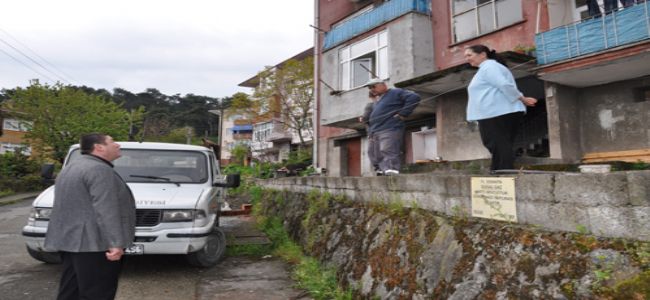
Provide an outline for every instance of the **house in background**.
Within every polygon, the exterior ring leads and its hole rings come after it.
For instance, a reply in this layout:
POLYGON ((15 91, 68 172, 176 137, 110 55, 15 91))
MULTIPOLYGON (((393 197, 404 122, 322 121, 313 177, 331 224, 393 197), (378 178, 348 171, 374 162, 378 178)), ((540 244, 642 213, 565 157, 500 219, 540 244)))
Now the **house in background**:
MULTIPOLYGON (((220 153, 221 162, 220 160, 221 165, 226 165, 232 161, 233 157, 232 151, 238 146, 250 147, 252 139, 253 126, 251 121, 244 116, 227 109, 221 112, 220 143, 221 155, 220 153)), ((244 163, 247 163, 247 158, 244 163)))
POLYGON ((28 142, 25 139, 25 135, 31 126, 29 122, 17 118, 11 115, 9 112, 2 110, 0 113, 0 120, 2 127, 2 131, 0 137, 0 155, 9 152, 13 152, 19 149, 26 155, 32 155, 32 149, 28 142))
MULTIPOLYGON (((277 96, 271 96, 273 97, 270 101, 272 107, 269 111, 258 117, 254 120, 253 125, 251 148, 253 158, 260 161, 271 162, 280 162, 289 158, 290 152, 298 148, 301 143, 297 130, 293 129, 286 125, 290 120, 285 120, 280 110, 283 108, 277 96)), ((310 48, 274 66, 272 70, 281 68, 290 60, 296 60, 300 61, 313 56, 314 48, 310 48)), ((307 127, 300 131, 304 141, 304 146, 311 146, 313 138, 313 127, 310 122, 307 127)), ((256 75, 239 84, 239 86, 255 89, 260 85, 260 78, 256 75)), ((311 120, 311 114, 307 117, 311 120)))

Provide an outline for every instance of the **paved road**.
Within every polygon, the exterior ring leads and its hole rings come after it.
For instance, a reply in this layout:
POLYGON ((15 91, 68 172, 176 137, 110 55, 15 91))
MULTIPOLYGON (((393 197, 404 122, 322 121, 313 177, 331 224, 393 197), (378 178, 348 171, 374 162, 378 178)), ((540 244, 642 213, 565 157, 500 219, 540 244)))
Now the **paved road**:
MULTIPOLYGON (((188 266, 182 256, 143 256, 141 257, 127 257, 120 282, 117 299, 243 299, 292 299, 303 293, 292 288, 293 283, 289 278, 286 264, 276 259, 258 259, 238 257, 228 257, 214 268, 202 269, 188 266)), ((32 259, 27 253, 20 233, 29 213, 31 200, 27 199, 13 204, 0 206, 0 299, 54 299, 56 295, 58 280, 61 269, 59 265, 48 265, 32 259)))

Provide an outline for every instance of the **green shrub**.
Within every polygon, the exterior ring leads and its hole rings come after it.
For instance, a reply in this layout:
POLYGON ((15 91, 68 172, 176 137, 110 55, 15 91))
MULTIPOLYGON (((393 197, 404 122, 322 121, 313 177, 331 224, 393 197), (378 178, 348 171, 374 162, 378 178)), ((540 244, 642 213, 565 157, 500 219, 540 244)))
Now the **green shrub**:
POLYGON ((15 192, 36 191, 44 188, 39 174, 40 172, 40 163, 32 159, 18 151, 14 152, 8 152, 0 155, 0 191, 4 191, 5 195, 9 191, 15 192))

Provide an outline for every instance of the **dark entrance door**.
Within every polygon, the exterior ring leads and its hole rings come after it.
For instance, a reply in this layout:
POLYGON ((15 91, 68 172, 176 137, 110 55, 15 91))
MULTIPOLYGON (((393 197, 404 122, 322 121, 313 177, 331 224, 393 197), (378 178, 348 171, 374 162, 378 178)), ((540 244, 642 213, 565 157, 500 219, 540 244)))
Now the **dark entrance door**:
POLYGON ((346 143, 347 161, 347 176, 361 176, 361 138, 348 139, 346 143))

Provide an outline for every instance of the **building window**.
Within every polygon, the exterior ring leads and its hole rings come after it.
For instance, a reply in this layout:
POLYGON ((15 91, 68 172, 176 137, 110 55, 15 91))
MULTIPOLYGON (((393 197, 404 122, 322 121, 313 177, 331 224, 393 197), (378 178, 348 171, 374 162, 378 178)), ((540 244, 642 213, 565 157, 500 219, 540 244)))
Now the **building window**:
POLYGON ((342 90, 347 90, 362 86, 375 76, 384 79, 388 79, 388 39, 387 32, 383 31, 357 43, 344 47, 339 51, 340 73, 340 85, 342 90))
POLYGON ((522 20, 522 7, 521 0, 452 0, 452 17, 454 42, 466 40, 507 26, 522 20))
POLYGON ((266 142, 267 139, 271 134, 273 128, 273 124, 270 122, 269 122, 261 124, 255 126, 253 141, 258 142, 266 142))

